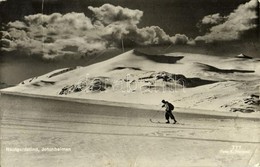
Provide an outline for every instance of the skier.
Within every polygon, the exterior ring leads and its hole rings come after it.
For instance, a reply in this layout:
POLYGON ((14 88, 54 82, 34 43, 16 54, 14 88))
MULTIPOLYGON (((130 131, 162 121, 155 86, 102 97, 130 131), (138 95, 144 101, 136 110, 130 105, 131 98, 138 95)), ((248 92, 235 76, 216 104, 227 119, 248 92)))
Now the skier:
POLYGON ((169 119, 170 117, 173 121, 174 119, 174 121, 173 125, 174 124, 177 122, 172 112, 173 109, 174 111, 174 107, 173 104, 170 103, 170 102, 163 100, 162 101, 163 105, 162 108, 165 107, 165 112, 166 110, 165 115, 165 117, 167 121, 166 123, 170 123, 169 119))

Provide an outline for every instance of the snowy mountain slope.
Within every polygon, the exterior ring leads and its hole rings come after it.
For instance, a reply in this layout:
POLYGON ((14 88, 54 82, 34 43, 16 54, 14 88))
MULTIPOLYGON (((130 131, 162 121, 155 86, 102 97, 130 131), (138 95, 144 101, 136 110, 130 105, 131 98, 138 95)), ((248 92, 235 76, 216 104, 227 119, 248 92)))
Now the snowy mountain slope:
POLYGON ((259 99, 250 97, 259 93, 260 81, 260 75, 259 60, 251 59, 241 59, 241 56, 230 58, 222 58, 214 56, 186 53, 172 53, 165 55, 153 55, 140 52, 135 50, 131 50, 113 58, 102 62, 85 67, 67 68, 54 71, 44 75, 27 80, 15 87, 4 90, 7 91, 13 91, 25 93, 83 98, 122 102, 148 104, 158 104, 163 98, 173 102, 178 107, 194 108, 223 111, 237 111, 248 112, 259 111, 259 99))

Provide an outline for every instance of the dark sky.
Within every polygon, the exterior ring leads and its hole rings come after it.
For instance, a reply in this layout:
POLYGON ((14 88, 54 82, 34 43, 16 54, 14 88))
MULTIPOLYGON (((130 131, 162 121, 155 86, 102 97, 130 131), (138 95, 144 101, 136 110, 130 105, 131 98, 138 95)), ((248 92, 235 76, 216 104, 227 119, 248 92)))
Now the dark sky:
MULTIPOLYGON (((193 38, 200 33, 196 27, 197 22, 205 16, 210 14, 219 13, 223 15, 227 15, 235 9, 241 4, 248 2, 248 0, 45 0, 44 11, 45 14, 48 14, 56 12, 60 13, 79 12, 84 12, 87 16, 91 17, 91 13, 88 9, 88 6, 92 6, 97 7, 101 6, 105 3, 108 3, 125 7, 132 9, 138 9, 144 12, 144 17, 143 15, 142 21, 139 25, 139 27, 149 26, 156 25, 160 27, 166 31, 169 35, 173 35, 177 33, 181 33, 193 38)), ((8 0, 0 4, 0 9, 1 21, 5 23, 11 21, 17 20, 21 20, 25 16, 30 14, 41 13, 42 0, 8 0)))

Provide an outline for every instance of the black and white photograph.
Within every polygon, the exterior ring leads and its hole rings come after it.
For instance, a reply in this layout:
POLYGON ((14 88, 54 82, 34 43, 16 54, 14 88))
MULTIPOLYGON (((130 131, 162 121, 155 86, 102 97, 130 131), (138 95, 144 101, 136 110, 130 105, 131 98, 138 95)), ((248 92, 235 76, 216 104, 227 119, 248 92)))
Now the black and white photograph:
POLYGON ((0 0, 0 151, 0 167, 260 167, 260 0, 254 0, 0 0))

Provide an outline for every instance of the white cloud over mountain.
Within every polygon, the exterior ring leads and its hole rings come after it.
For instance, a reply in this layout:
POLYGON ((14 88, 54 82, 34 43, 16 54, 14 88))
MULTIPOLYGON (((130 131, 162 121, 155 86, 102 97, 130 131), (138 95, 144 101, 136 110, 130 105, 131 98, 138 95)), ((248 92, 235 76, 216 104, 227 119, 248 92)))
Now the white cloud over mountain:
POLYGON ((109 48, 118 47, 122 40, 127 40, 139 45, 159 44, 163 44, 167 43, 172 44, 186 44, 190 40, 184 35, 178 34, 172 37, 167 34, 159 27, 155 26, 140 28, 137 26, 141 20, 143 12, 139 10, 134 10, 108 4, 105 4, 100 7, 88 7, 94 14, 92 20, 83 13, 68 13, 63 15, 58 13, 54 13, 50 15, 38 14, 26 16, 22 21, 9 22, 7 26, 7 30, 1 32, 3 37, 1 41, 3 45, 2 49, 8 51, 19 50, 31 54, 41 55, 45 58, 51 59, 65 56, 80 57, 102 51, 109 48))
POLYGON ((105 4, 99 7, 95 7, 89 6, 88 8, 94 15, 90 18, 83 13, 77 13, 73 12, 65 14, 55 13, 49 15, 39 14, 25 16, 23 20, 19 20, 7 23, 5 31, 1 31, 1 49, 7 51, 17 51, 31 55, 38 55, 44 58, 53 59, 67 57, 79 58, 88 55, 95 54, 110 48, 120 47, 123 40, 125 45, 148 45, 171 44, 194 44, 199 41, 207 43, 218 41, 226 41, 239 39, 242 33, 256 27, 255 20, 257 17, 256 13, 257 1, 252 0, 249 2, 241 5, 227 16, 222 16, 219 13, 205 16, 200 22, 200 26, 210 26, 209 32, 204 35, 196 37, 195 40, 189 38, 184 34, 176 34, 172 36, 166 33, 164 30, 157 26, 138 27, 143 17, 143 11, 125 8, 109 4, 105 4))
POLYGON ((221 23, 222 21, 226 19, 226 17, 222 17, 219 13, 215 13, 217 14, 208 15, 203 18, 201 22, 203 23, 201 24, 212 24, 212 25, 221 23))
POLYGON ((220 14, 219 13, 211 15, 206 16, 201 20, 202 24, 209 24, 214 25, 214 26, 210 28, 209 32, 202 36, 198 36, 195 40, 196 41, 205 41, 206 43, 210 43, 216 41, 227 41, 236 40, 240 38, 242 34, 246 31, 257 27, 255 19, 257 19, 257 0, 252 0, 247 3, 241 5, 231 13, 227 16, 220 16, 220 14))
POLYGON ((92 11, 96 20, 106 26, 112 23, 119 22, 127 22, 130 24, 131 24, 135 25, 139 23, 143 15, 143 12, 139 10, 134 10, 126 8, 124 8, 120 6, 114 6, 110 4, 104 4, 103 6, 99 7, 93 7, 91 6, 87 8, 92 11))

